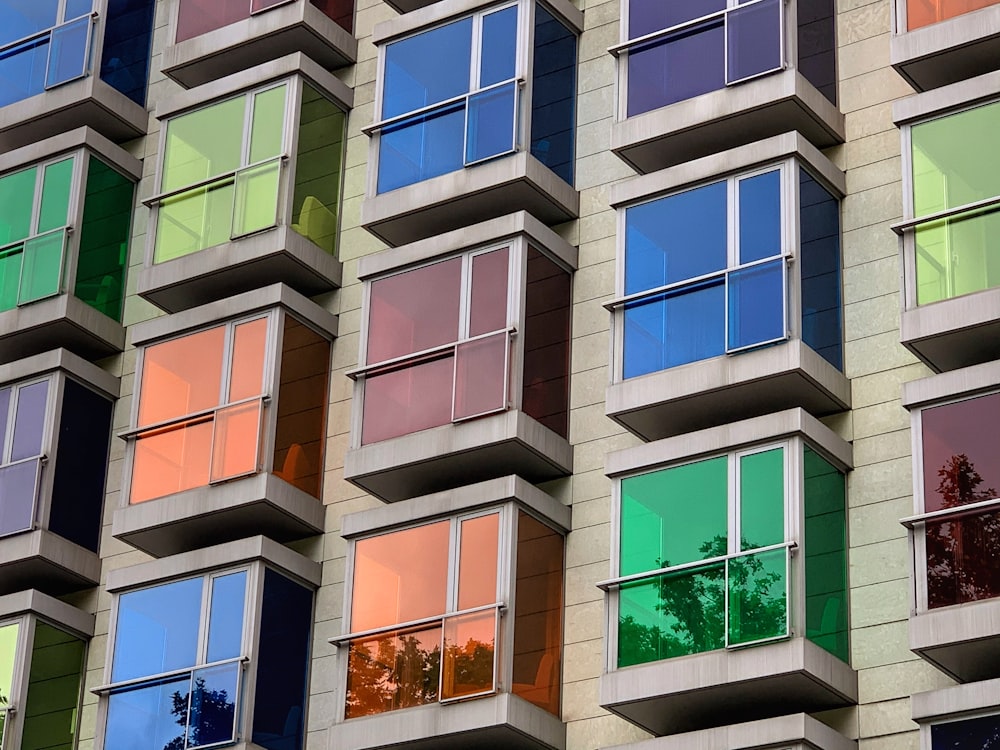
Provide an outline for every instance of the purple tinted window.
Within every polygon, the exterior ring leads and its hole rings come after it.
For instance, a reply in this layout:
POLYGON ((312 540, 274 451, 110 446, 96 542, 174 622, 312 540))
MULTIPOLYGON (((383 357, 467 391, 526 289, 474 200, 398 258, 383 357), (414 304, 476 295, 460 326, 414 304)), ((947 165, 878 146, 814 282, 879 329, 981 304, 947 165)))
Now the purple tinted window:
POLYGON ((0 468, 0 535, 29 530, 32 525, 34 514, 34 504, 36 492, 36 481, 40 461, 36 459, 0 468))
POLYGON ((711 0, 707 3, 700 0, 678 0, 674 1, 654 0, 629 0, 629 38, 633 39, 683 23, 725 9, 726 5, 725 0, 711 0))
POLYGON ((47 398, 48 380, 19 388, 14 427, 11 462, 41 455, 47 398))
POLYGON ((781 0, 764 0, 736 8, 727 15, 727 58, 728 62, 727 81, 734 82, 774 70, 781 66, 781 37, 782 29, 780 21, 781 0))

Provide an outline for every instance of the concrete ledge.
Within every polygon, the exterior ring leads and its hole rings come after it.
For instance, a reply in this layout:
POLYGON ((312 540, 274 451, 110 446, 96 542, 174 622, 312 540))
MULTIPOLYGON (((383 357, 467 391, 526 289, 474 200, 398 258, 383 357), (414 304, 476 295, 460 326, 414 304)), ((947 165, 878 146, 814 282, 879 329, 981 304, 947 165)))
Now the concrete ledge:
POLYGON ((125 332, 122 325, 69 293, 64 293, 0 313, 0 342, 0 363, 62 347, 70 350, 88 359, 98 359, 123 351, 125 343, 125 332))
POLYGON ((72 606, 36 590, 30 589, 0 597, 0 619, 28 613, 35 614, 74 631, 85 638, 94 636, 95 616, 84 612, 72 606))
POLYGON ((160 308, 172 313, 280 282, 309 297, 339 288, 342 277, 342 265, 338 260, 289 227, 285 225, 209 248, 166 262, 144 267, 139 272, 137 293, 160 308))
POLYGON ((63 370, 78 380, 106 394, 113 399, 118 399, 120 392, 120 380, 105 370, 64 349, 58 349, 17 360, 0 366, 0 385, 40 375, 57 370, 63 370))
POLYGON ((329 749, 373 750, 380 748, 415 750, 552 750, 565 750, 565 724, 559 718, 512 694, 500 694, 447 705, 435 704, 392 711, 333 724, 329 731, 329 749))
POLYGON ((47 530, 38 529, 32 531, 0 538, 0 594, 7 593, 30 587, 38 588, 54 596, 99 585, 102 562, 96 553, 79 546, 47 530))
MULTIPOLYGON (((381 45, 403 36, 411 34, 421 29, 433 26, 496 4, 495 0, 439 0, 433 3, 426 0, 387 0, 388 4, 404 15, 377 23, 373 29, 372 44, 381 45)), ((570 0, 546 0, 546 4, 561 20, 569 25, 577 34, 582 33, 584 28, 583 11, 576 8, 570 0)))
MULTIPOLYGON (((163 52, 161 71, 188 89, 294 52, 302 52, 329 70, 355 63, 357 58, 357 39, 306 0, 300 0, 249 17, 236 23, 166 47, 163 52)), ((175 28, 179 5, 172 2, 170 29, 175 28)))
POLYGON ((448 424, 350 450, 345 456, 344 475, 346 480, 389 503, 514 473, 534 483, 569 475, 572 471, 573 450, 568 441, 521 412, 512 410, 457 424, 448 424))
POLYGON ((893 122, 898 126, 907 124, 954 109, 997 97, 1000 92, 1000 71, 994 71, 974 78, 963 80, 937 89, 894 100, 893 105, 893 122))
POLYGON ((951 719, 966 714, 986 711, 1000 707, 1000 679, 980 681, 911 695, 911 709, 913 721, 923 724, 941 718, 951 719))
MULTIPOLYGON (((579 217, 579 193, 526 151, 522 151, 377 195, 369 195, 361 205, 361 225, 378 238, 393 246, 413 242, 518 211, 526 211, 547 224, 559 223, 579 217)), ((376 145, 372 139, 369 151, 373 158, 376 145)))
POLYGON ((902 407, 909 409, 915 409, 958 397, 970 397, 981 393, 995 392, 1000 386, 1000 361, 993 361, 904 383, 902 391, 902 407))
POLYGON ((720 650, 630 667, 605 674, 600 677, 600 705, 655 735, 667 735, 783 715, 791 711, 812 712, 857 704, 857 674, 846 664, 804 638, 799 637, 786 641, 739 650, 720 650))
POLYGON ((890 62, 900 75, 918 91, 933 89, 986 73, 1000 67, 1000 6, 993 5, 936 23, 890 37, 890 62))
POLYGON ((19 148, 0 155, 0 174, 33 164, 39 161, 50 159, 60 154, 74 151, 80 148, 84 148, 98 155, 103 159, 123 172, 139 180, 142 175, 142 162, 118 146, 90 127, 82 126, 75 129, 19 148))
POLYGON ((911 615, 909 623, 910 645, 911 650, 960 683, 1000 677, 1000 599, 976 601, 911 615))
POLYGON ((844 115, 793 68, 738 85, 712 92, 629 118, 612 125, 611 150, 640 173, 651 172, 793 130, 800 132, 817 147, 823 148, 845 142, 844 115))
POLYGON ((176 554, 213 544, 218 544, 249 536, 263 534, 282 542, 323 533, 325 512, 320 501, 271 474, 260 474, 216 485, 210 485, 120 508, 114 514, 111 533, 114 537, 157 557, 176 554))
POLYGON ((849 409, 851 402, 850 382, 843 374, 799 340, 790 340, 783 343, 752 351, 709 359, 628 379, 608 387, 606 394, 606 414, 646 442, 799 406, 817 417, 849 409))
POLYGON ((900 341, 907 349, 938 373, 1000 359, 1000 287, 945 300, 903 311, 900 326, 900 341))
POLYGON ((830 727, 804 713, 795 714, 654 739, 616 746, 607 750, 770 750, 776 748, 783 750, 857 750, 857 742, 848 739, 830 727))

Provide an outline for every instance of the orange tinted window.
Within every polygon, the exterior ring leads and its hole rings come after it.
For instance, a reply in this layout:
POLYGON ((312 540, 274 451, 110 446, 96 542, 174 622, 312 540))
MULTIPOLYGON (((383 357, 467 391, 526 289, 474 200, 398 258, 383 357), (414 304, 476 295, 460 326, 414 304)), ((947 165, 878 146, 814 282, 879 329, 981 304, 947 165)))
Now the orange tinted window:
POLYGON ((448 699, 474 695, 492 691, 494 687, 494 660, 497 620, 497 610, 488 610, 450 618, 444 620, 444 648, 442 690, 441 699, 448 699))
POLYGON ((219 326, 211 329, 154 345, 144 349, 138 419, 138 427, 170 420, 217 406, 219 402, 224 348, 225 326, 219 326))
POLYGON ((997 0, 907 0, 907 30, 912 30, 996 4, 997 0))
POLYGON ((427 628, 402 632, 395 631, 374 638, 354 641, 350 644, 345 712, 347 718, 351 718, 436 702, 438 695, 442 628, 438 623, 427 628))
POLYGON ((263 377, 267 331, 267 318, 260 318, 235 326, 229 393, 229 401, 232 402, 260 395, 263 391, 263 377))
POLYGON ((450 522, 443 521, 357 541, 355 548, 351 630, 357 632, 411 621, 444 613, 446 608, 450 530, 450 522))
POLYGON ((466 520, 461 523, 458 593, 458 609, 462 610, 496 602, 498 546, 499 513, 488 515, 466 520))
POLYGON ((134 504, 207 484, 208 480, 213 430, 213 422, 209 417, 193 423, 185 423, 141 436, 136 440, 129 501, 134 504))

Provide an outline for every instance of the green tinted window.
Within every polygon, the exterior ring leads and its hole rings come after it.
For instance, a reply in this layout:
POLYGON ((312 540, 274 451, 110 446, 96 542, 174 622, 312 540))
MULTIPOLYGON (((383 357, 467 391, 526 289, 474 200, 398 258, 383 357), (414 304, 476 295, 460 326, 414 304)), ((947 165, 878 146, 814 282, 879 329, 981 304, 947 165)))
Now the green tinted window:
POLYGON ((291 227, 330 254, 335 254, 341 184, 341 168, 344 145, 345 114, 311 86, 304 84, 297 153, 291 227))
POLYGON ((784 451, 780 447, 766 451, 742 456, 739 460, 740 472, 740 550, 745 551, 780 543, 785 541, 784 514, 784 451))
POLYGON ((249 165, 280 155, 282 151, 285 105, 287 86, 283 85, 255 94, 251 127, 249 165))
POLYGON ((787 583, 787 551, 782 548, 741 556, 730 560, 728 574, 729 600, 728 645, 737 645, 786 636, 788 632, 787 583))
POLYGON ((30 235, 34 200, 37 167, 31 168, 0 177, 0 247, 23 239, 30 235))
POLYGON ((62 276, 65 236, 65 232, 53 232, 26 240, 24 244, 21 274, 18 297, 18 304, 23 304, 57 294, 62 291, 62 276))
POLYGON ((81 639, 39 621, 36 626, 28 684, 27 703, 23 718, 22 750, 72 749, 77 725, 77 709, 81 693, 81 677, 84 664, 85 644, 81 639))
POLYGON ((17 647, 19 628, 18 622, 0 626, 0 709, 11 706, 14 669, 17 653, 17 647))
POLYGON ((67 222, 68 208, 73 175, 74 159, 71 157, 46 166, 44 170, 41 201, 37 232, 42 233, 65 226, 67 222))
POLYGON ((168 192, 238 168, 241 163, 243 125, 246 106, 246 96, 240 96, 172 119, 167 123, 166 140, 161 181, 161 191, 168 192))

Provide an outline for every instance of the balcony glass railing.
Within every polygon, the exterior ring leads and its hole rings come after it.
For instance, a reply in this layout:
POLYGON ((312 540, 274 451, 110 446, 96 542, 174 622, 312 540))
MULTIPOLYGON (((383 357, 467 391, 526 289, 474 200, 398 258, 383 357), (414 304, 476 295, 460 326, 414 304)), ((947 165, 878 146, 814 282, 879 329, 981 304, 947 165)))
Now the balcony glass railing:
POLYGON ((8 105, 85 76, 90 68, 91 38, 94 24, 87 2, 88 14, 28 37, 17 40, 0 48, 0 107, 8 105))
POLYGON ((0 466, 0 536, 32 530, 36 513, 36 505, 43 458, 37 456, 0 466))
POLYGON ((9 309, 60 294, 64 291, 63 284, 65 257, 69 228, 65 227, 38 235, 0 249, 0 311, 9 309))

